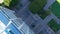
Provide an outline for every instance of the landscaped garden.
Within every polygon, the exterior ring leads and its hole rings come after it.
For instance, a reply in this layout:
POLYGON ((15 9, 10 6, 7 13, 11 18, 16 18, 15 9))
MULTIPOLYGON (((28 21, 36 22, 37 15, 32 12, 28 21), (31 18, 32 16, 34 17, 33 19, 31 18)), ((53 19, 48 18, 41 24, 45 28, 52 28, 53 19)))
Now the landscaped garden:
POLYGON ((55 14, 59 19, 60 17, 60 0, 58 0, 52 4, 49 9, 51 10, 53 14, 55 14))
POLYGON ((52 19, 48 24, 49 27, 55 32, 57 32, 60 28, 60 24, 56 24, 58 23, 56 21, 52 19))
POLYGON ((47 2, 47 0, 34 0, 30 5, 29 9, 30 9, 33 14, 37 14, 36 13, 43 19, 50 14, 49 11, 48 9, 48 11, 44 11, 43 9, 45 5, 47 2))
POLYGON ((18 0, 4 0, 3 3, 0 4, 0 6, 4 6, 10 8, 14 7, 18 2, 18 0))

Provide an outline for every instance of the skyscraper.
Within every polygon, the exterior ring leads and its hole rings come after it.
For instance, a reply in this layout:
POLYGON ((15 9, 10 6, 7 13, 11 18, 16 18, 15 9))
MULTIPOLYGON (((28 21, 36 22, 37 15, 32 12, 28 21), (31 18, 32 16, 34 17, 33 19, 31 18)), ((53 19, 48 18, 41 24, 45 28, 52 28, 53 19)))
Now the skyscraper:
POLYGON ((34 34, 34 32, 26 25, 28 24, 25 24, 23 20, 21 18, 17 18, 14 13, 14 11, 8 9, 3 7, 0 7, 0 34, 34 34))

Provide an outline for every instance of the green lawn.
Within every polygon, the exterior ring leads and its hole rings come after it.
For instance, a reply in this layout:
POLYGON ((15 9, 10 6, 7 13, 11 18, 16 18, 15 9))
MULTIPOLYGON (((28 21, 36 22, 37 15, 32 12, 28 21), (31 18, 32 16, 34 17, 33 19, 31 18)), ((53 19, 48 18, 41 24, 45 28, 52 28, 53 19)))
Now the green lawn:
POLYGON ((54 14, 59 18, 60 18, 60 4, 57 0, 56 2, 51 5, 53 6, 50 6, 50 9, 53 13, 54 14))
POLYGON ((52 19, 48 24, 49 27, 55 32, 57 32, 60 28, 60 24, 56 24, 58 23, 56 21, 52 19))

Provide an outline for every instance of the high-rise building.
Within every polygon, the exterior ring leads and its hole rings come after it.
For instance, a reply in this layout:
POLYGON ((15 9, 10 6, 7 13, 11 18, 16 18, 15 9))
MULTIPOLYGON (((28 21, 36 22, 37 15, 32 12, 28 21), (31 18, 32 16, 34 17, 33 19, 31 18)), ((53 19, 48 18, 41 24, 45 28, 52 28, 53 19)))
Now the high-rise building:
POLYGON ((14 11, 8 9, 3 7, 0 7, 0 34, 34 34, 34 32, 26 25, 28 24, 25 24, 23 20, 21 18, 17 18, 14 13, 14 11))

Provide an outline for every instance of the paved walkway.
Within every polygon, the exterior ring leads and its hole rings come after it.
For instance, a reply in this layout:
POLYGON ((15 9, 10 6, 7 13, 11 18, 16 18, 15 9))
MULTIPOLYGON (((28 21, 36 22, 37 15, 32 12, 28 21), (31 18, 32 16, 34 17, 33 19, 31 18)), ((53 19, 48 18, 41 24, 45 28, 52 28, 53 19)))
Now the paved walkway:
POLYGON ((46 6, 45 4, 44 10, 48 10, 48 8, 57 0, 48 0, 46 6))
MULTIPOLYGON (((22 2, 24 6, 22 7, 23 8, 18 11, 20 12, 17 12, 18 16, 22 18, 26 23, 27 21, 27 23, 31 28, 31 24, 33 24, 37 26, 33 29, 36 33, 38 33, 42 30, 40 28, 44 29, 45 28, 49 29, 49 28, 47 24, 47 22, 48 24, 51 19, 52 19, 56 20, 59 24, 60 20, 53 14, 49 15, 43 20, 37 15, 33 15, 30 11, 29 9, 28 11, 28 6, 30 3, 31 2, 24 3, 25 0, 22 2), (39 26, 43 25, 42 26, 42 27, 39 26), (39 32, 37 32, 37 31, 38 31, 39 32)), ((46 10, 48 10, 49 6, 51 6, 51 4, 52 4, 56 1, 54 0, 48 0, 48 1, 45 7, 43 8, 46 10)), ((52 30, 51 32, 53 32, 52 30)))

